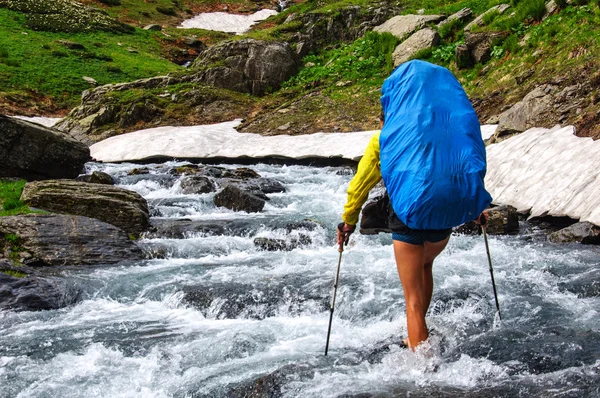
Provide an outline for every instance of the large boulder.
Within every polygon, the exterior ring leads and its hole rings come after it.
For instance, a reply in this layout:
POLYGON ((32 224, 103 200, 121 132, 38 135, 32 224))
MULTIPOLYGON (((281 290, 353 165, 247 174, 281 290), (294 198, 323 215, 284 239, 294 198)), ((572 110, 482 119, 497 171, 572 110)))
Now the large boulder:
POLYGON ((7 235, 11 236, 11 248, 7 249, 24 263, 39 266, 60 266, 103 265, 114 264, 128 260, 137 260, 143 258, 143 253, 124 231, 110 224, 92 218, 70 215, 31 215, 0 217, 0 237, 4 240, 7 235))
POLYGON ((418 31, 397 46, 392 55, 395 67, 411 59, 411 57, 420 51, 429 48, 437 46, 440 41, 440 37, 437 31, 430 28, 426 28, 418 31))
POLYGON ((295 44, 296 53, 301 58, 311 52, 335 42, 351 42, 363 36, 369 31, 388 20, 392 16, 400 14, 403 10, 400 6, 390 3, 379 3, 364 7, 353 5, 338 9, 334 14, 326 10, 307 13, 290 14, 281 28, 285 28, 287 23, 296 24, 301 23, 304 29, 297 31, 287 41, 295 44))
POLYGON ((68 116, 55 125, 56 129, 68 133, 88 145, 125 132, 164 125, 193 125, 217 123, 245 117, 253 100, 244 95, 198 83, 198 72, 177 76, 161 76, 124 83, 103 85, 83 92, 81 104, 70 112, 68 116), (177 93, 169 94, 169 88, 178 84, 177 93))
POLYGON ((491 53, 493 45, 501 41, 508 36, 508 32, 481 32, 473 33, 465 32, 465 44, 469 50, 474 63, 487 63, 491 58, 491 53))
POLYGON ((442 15, 399 15, 401 16, 396 16, 390 19, 373 29, 375 32, 382 33, 390 33, 402 40, 407 36, 423 28, 429 23, 436 23, 441 21, 446 18, 442 15))
POLYGON ((224 189, 215 195, 214 200, 215 205, 219 207, 225 207, 234 211, 257 212, 261 212, 265 204, 265 200, 251 193, 233 185, 227 185, 224 189))
POLYGON ((209 48, 203 52, 193 64, 194 68, 199 69, 198 80, 216 87, 220 87, 240 92, 256 95, 263 95, 276 90, 295 73, 299 65, 294 52, 287 43, 270 42, 252 39, 224 41, 209 48))
POLYGON ((579 222, 551 234, 549 238, 551 241, 559 243, 572 243, 574 242, 586 244, 600 244, 600 227, 588 222, 579 222))
POLYGON ((134 27, 122 23, 110 17, 105 11, 93 8, 72 0, 0 0, 0 8, 7 8, 27 14, 27 25, 34 30, 57 32, 67 32, 71 33, 82 32, 104 31, 118 33, 134 33, 134 27))
POLYGON ((30 180, 34 180, 54 178, 74 178, 78 176, 86 162, 90 160, 90 152, 87 146, 68 135, 47 127, 22 120, 0 115, 0 177, 18 177, 30 180))
POLYGON ((146 200, 135 192, 112 186, 106 185, 64 180, 49 180, 33 182, 26 184, 20 199, 30 206, 53 212, 77 215, 95 218, 118 227, 128 233, 139 235, 150 227, 148 206, 146 200))
POLYGON ((545 127, 546 123, 542 123, 549 113, 554 111, 554 104, 555 100, 553 95, 558 89, 551 85, 543 85, 536 88, 529 93, 520 101, 499 116, 499 121, 497 130, 491 140, 491 142, 497 141, 499 137, 522 132, 534 127, 545 127))
POLYGON ((484 26, 484 20, 487 15, 494 13, 502 14, 511 7, 509 4, 500 4, 489 9, 480 15, 476 18, 464 28, 464 32, 469 32, 475 27, 484 26))

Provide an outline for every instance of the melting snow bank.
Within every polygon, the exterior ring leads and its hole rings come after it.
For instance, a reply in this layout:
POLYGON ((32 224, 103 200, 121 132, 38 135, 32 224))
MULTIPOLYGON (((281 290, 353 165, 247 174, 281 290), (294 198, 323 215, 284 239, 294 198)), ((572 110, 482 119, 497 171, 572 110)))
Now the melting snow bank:
POLYGON ((487 147, 488 172, 486 178, 486 186, 492 195, 495 203, 512 205, 520 211, 530 211, 532 217, 544 215, 555 216, 566 216, 600 225, 600 184, 596 183, 600 176, 600 141, 595 142, 590 138, 581 138, 574 135, 575 129, 571 126, 562 128, 558 127, 552 129, 534 128, 502 142, 487 147))
POLYGON ((42 125, 46 127, 52 127, 62 119, 60 118, 38 117, 17 116, 13 116, 14 118, 23 120, 42 125))
POLYGON ((249 30, 251 26, 277 13, 275 10, 263 9, 253 14, 247 15, 231 14, 223 12, 205 13, 200 14, 191 19, 183 21, 179 28, 196 28, 208 30, 227 32, 240 34, 249 30))
POLYGON ((368 131, 352 133, 320 133, 297 136, 280 135, 267 137, 248 133, 240 133, 235 130, 240 120, 218 124, 184 127, 162 127, 144 130, 109 138, 95 144, 90 147, 92 157, 99 161, 110 162, 140 161, 154 159, 188 159, 217 160, 230 159, 241 160, 249 158, 259 160, 288 159, 292 164, 302 160, 327 159, 342 161, 356 161, 360 159, 368 142, 375 131, 368 131))
MULTIPOLYGON (((163 159, 230 160, 241 161, 245 159, 261 160, 284 159, 293 164, 303 160, 333 160, 329 163, 344 163, 344 161, 359 161, 374 131, 368 131, 348 133, 320 133, 296 136, 283 135, 273 136, 261 136, 256 134, 240 133, 234 129, 242 121, 235 121, 209 125, 182 127, 158 127, 112 137, 97 143, 90 147, 92 157, 101 162, 130 162, 163 159)), ((483 125, 482 130, 482 138, 489 138, 495 131, 497 125, 483 125)))

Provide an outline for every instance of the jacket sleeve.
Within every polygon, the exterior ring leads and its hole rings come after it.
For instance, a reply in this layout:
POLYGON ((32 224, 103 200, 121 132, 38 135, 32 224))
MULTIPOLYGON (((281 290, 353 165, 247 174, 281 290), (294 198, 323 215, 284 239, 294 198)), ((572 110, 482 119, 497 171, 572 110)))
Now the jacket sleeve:
POLYGON ((357 171, 350 183, 347 192, 347 202, 344 208, 344 212, 342 216, 343 221, 348 224, 353 225, 357 224, 361 208, 368 198, 370 190, 381 180, 380 163, 379 154, 380 156, 379 138, 380 134, 378 131, 371 139, 358 165, 357 171))

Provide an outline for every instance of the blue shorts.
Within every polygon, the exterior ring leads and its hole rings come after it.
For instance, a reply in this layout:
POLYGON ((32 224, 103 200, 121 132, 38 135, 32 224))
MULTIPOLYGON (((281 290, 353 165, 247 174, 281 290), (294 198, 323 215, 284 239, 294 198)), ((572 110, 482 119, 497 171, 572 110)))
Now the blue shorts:
POLYGON ((434 230, 416 230, 407 228, 401 232, 392 232, 392 239, 406 243, 416 245, 422 245, 426 242, 431 242, 433 243, 442 241, 450 236, 452 232, 452 229, 434 230))

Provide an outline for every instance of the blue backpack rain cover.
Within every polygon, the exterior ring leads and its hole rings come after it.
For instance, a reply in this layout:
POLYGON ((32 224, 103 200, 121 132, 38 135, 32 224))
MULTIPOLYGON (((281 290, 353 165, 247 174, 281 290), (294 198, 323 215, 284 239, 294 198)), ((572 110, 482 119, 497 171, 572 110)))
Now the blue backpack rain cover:
POLYGON ((412 229, 441 229, 450 228, 474 219, 491 203, 491 195, 485 190, 484 181, 486 170, 486 153, 477 116, 461 85, 448 69, 422 61, 416 60, 401 64, 383 83, 381 99, 385 120, 380 136, 380 152, 381 172, 394 210, 399 219, 412 229))

